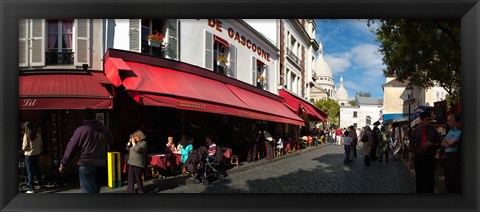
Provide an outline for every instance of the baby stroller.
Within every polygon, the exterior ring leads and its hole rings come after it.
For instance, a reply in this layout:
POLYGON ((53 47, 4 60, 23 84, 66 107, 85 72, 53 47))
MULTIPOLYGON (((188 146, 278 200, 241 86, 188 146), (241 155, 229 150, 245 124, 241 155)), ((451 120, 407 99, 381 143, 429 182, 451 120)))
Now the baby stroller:
POLYGON ((204 185, 208 185, 212 180, 212 179, 216 178, 221 182, 225 181, 226 175, 222 169, 221 171, 221 163, 223 159, 223 154, 221 148, 217 146, 216 148, 217 148, 215 156, 208 156, 208 151, 206 147, 201 147, 199 148, 199 152, 202 156, 203 161, 205 162, 204 169, 202 170, 198 170, 197 174, 194 178, 195 183, 200 183, 201 181, 204 185))

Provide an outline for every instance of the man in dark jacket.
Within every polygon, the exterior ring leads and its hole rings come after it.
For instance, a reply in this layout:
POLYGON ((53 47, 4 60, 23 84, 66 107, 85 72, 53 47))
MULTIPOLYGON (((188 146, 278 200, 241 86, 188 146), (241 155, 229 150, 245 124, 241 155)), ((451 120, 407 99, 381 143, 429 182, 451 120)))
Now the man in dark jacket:
POLYGON ((430 125, 432 118, 430 113, 425 111, 420 116, 421 122, 419 126, 417 126, 411 135, 411 138, 409 144, 409 159, 408 164, 411 169, 414 164, 414 166, 416 177, 416 193, 434 193, 435 160, 434 157, 436 153, 436 149, 439 148, 441 142, 439 133, 434 127, 430 125))
POLYGON ((66 148, 63 158, 60 163, 59 172, 63 173, 65 167, 73 156, 78 153, 79 157, 77 163, 79 167, 79 173, 81 192, 84 193, 100 193, 102 173, 106 166, 107 145, 112 142, 113 138, 109 129, 107 128, 100 122, 95 119, 95 113, 92 109, 88 108, 84 112, 84 121, 82 125, 75 130, 66 148))

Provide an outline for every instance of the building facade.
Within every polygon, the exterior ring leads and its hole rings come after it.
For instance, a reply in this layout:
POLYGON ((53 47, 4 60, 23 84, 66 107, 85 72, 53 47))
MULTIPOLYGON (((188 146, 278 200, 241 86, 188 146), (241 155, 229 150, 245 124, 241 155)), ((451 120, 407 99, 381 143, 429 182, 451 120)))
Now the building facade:
POLYGON ((347 128, 352 125, 356 127, 360 128, 367 125, 372 126, 375 122, 379 120, 382 115, 383 107, 383 99, 356 96, 355 99, 357 106, 340 106, 340 128, 347 128))

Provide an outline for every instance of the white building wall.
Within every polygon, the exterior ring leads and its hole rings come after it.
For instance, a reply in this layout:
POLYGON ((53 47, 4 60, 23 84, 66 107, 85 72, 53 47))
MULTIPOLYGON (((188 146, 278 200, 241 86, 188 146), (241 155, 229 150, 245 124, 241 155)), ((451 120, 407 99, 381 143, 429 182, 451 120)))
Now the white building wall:
POLYGON ((246 83, 252 84, 252 56, 269 66, 268 81, 268 91, 278 94, 276 78, 277 70, 279 56, 278 51, 273 48, 266 41, 262 39, 256 34, 248 29, 235 19, 219 19, 222 23, 220 31, 215 28, 209 27, 207 18, 198 20, 194 19, 182 19, 180 22, 180 45, 181 61, 205 68, 205 35, 207 31, 220 37, 236 47, 237 51, 237 68, 237 79, 246 83), (229 28, 233 29, 234 32, 244 36, 257 46, 269 53, 269 61, 247 47, 243 45, 233 38, 229 36, 229 28))
POLYGON ((367 125, 366 120, 367 116, 371 116, 371 121, 370 126, 373 126, 373 122, 374 123, 379 120, 381 109, 382 111, 382 106, 380 105, 359 105, 361 106, 354 107, 348 106, 344 107, 340 107, 340 128, 345 128, 355 124, 356 123, 358 128, 360 128, 366 125, 367 125), (357 117, 353 117, 354 113, 355 110, 357 113, 357 117))

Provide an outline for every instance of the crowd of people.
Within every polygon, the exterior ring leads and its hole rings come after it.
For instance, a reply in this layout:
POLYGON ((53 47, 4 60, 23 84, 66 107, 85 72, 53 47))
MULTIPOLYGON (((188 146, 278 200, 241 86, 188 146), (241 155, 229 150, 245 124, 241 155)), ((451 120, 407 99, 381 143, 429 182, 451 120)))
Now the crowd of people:
MULTIPOLYGON (((461 118, 460 114, 452 114, 448 116, 447 122, 449 130, 445 137, 441 137, 439 133, 430 123, 432 118, 430 113, 425 112, 420 115, 421 123, 413 129, 411 134, 407 131, 408 127, 403 127, 403 139, 409 139, 408 146, 408 166, 416 171, 416 188, 418 193, 434 192, 434 176, 437 157, 440 151, 445 165, 445 181, 448 192, 457 193, 461 191, 460 172, 461 118)), ((58 169, 59 173, 63 173, 66 167, 75 156, 79 156, 77 161, 81 193, 99 193, 102 183, 102 177, 105 173, 107 153, 110 144, 113 140, 111 131, 95 118, 95 112, 91 109, 85 109, 84 114, 84 121, 81 126, 76 129, 67 145, 65 152, 58 169)), ((370 166, 372 161, 389 162, 389 156, 395 153, 390 148, 396 148, 396 143, 404 143, 404 141, 397 142, 396 135, 387 132, 385 128, 374 125, 373 129, 368 125, 359 130, 352 126, 347 128, 334 130, 314 128, 311 133, 312 142, 328 142, 344 146, 345 156, 342 163, 349 165, 357 156, 357 146, 361 143, 365 166, 370 166)), ((205 139, 205 145, 199 145, 199 148, 194 149, 194 139, 182 133, 180 140, 175 144, 173 136, 168 136, 164 151, 168 154, 176 153, 181 155, 182 167, 193 175, 201 173, 207 164, 218 164, 222 157, 222 148, 215 143, 214 136, 209 135, 205 139)), ((253 124, 244 136, 246 143, 246 162, 258 161, 261 150, 256 149, 270 143, 276 151, 300 150, 301 139, 291 139, 284 134, 273 137, 259 125, 253 124)), ((146 136, 141 130, 137 130, 130 137, 126 145, 128 153, 127 161, 128 169, 128 192, 135 193, 134 184, 137 184, 136 193, 144 193, 142 177, 147 163, 146 158, 148 147, 146 140, 146 136)), ((23 129, 22 146, 28 177, 28 193, 34 193, 34 177, 40 180, 39 158, 42 153, 42 139, 38 129, 30 122, 25 122, 23 129)))

